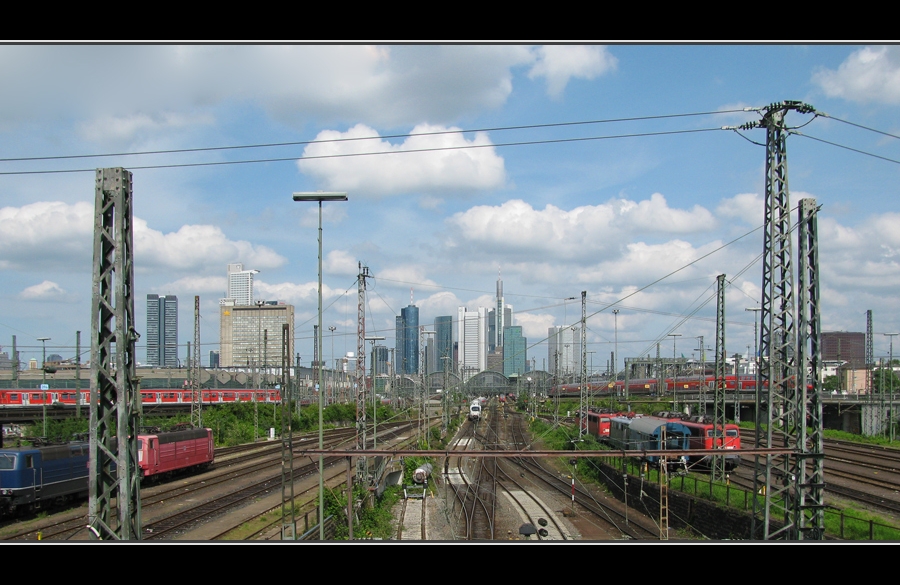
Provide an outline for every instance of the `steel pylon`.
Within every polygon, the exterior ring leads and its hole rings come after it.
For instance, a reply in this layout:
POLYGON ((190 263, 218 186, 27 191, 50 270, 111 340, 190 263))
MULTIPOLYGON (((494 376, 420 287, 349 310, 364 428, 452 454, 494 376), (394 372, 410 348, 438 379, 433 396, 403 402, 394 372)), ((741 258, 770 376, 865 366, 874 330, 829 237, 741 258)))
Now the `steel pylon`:
POLYGON ((91 325, 91 402, 90 406, 89 529, 91 538, 97 540, 141 540, 140 485, 137 442, 140 401, 135 370, 135 345, 139 336, 134 327, 134 296, 132 174, 121 167, 96 170, 91 325))

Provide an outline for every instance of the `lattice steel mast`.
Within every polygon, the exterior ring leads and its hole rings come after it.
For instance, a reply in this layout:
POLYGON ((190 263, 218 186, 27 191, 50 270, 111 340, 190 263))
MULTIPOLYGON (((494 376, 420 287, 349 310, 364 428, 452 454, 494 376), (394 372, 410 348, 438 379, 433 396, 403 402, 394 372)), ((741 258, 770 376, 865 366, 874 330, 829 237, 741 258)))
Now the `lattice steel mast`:
POLYGON ((139 411, 139 393, 136 389, 135 362, 135 345, 139 336, 134 327, 134 298, 132 174, 121 167, 96 170, 91 330, 91 402, 90 406, 89 527, 91 538, 103 540, 141 540, 140 492, 137 443, 139 411))
POLYGON ((798 433, 798 444, 799 454, 794 463, 797 476, 797 496, 794 501, 793 522, 798 528, 797 539, 802 540, 823 540, 825 531, 824 514, 824 464, 822 388, 822 353, 817 219, 817 208, 815 200, 807 198, 800 201, 798 212, 799 265, 798 342, 798 380, 800 416, 795 422, 798 433))
POLYGON ((202 428, 202 410, 200 368, 200 297, 195 295, 194 312, 194 351, 191 370, 191 386, 192 392, 191 423, 194 428, 202 428))
POLYGON ((290 334, 290 325, 286 323, 282 325, 282 355, 281 366, 282 370, 281 391, 281 431, 282 453, 281 461, 282 485, 282 540, 296 540, 296 523, 294 505, 294 494, 292 432, 291 382, 290 377, 292 340, 290 334))
POLYGON ((873 336, 873 314, 872 310, 866 310, 866 344, 865 349, 866 371, 866 380, 865 384, 867 401, 872 402, 872 392, 873 386, 872 381, 874 365, 873 336))
MULTIPOLYGON (((725 427, 726 374, 725 311, 725 275, 721 274, 717 276, 717 305, 715 358, 716 359, 714 399, 713 412, 714 410, 713 425, 715 437, 715 448, 724 447, 718 439, 720 431, 724 443, 725 427)), ((714 456, 713 461, 713 479, 723 480, 725 476, 724 457, 714 456)))
MULTIPOLYGON (((366 447, 366 388, 365 365, 365 313, 366 279, 370 278, 368 266, 363 266, 359 261, 358 286, 358 311, 357 344, 356 391, 356 409, 357 449, 365 451, 366 447)), ((367 473, 367 463, 365 457, 359 457, 357 461, 357 477, 359 482, 366 481, 367 473)))
MULTIPOLYGON (((800 113, 814 113, 813 107, 797 101, 784 101, 761 108, 762 117, 760 121, 742 125, 741 129, 766 128, 766 184, 760 340, 761 388, 757 405, 757 447, 771 447, 779 446, 801 451, 799 428, 805 423, 805 406, 802 393, 797 388, 795 355, 796 347, 794 286, 786 142, 789 131, 784 122, 785 114, 792 109, 800 113)), ((793 501, 801 489, 797 457, 756 456, 753 537, 768 540, 797 538, 796 518, 792 512, 793 501), (757 521, 762 514, 762 524, 757 521)))
POLYGON ((587 432, 588 389, 587 384, 587 372, 586 331, 586 291, 581 291, 581 307, 582 311, 581 320, 581 373, 580 396, 580 408, 579 439, 587 432))

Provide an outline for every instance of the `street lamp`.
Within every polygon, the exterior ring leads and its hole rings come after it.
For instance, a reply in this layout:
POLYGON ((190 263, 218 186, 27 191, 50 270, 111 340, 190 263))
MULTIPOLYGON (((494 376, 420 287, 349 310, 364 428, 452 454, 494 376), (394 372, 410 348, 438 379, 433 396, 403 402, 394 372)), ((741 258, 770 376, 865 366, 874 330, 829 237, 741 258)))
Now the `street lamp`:
MULTIPOLYGON (((323 192, 298 192, 293 194, 293 201, 316 201, 318 205, 318 330, 322 332, 322 201, 348 201, 347 193, 323 192)), ((320 541, 324 541, 324 468, 323 455, 319 454, 319 527, 320 541)), ((317 375, 319 418, 319 449, 324 450, 323 423, 323 412, 324 408, 322 390, 323 386, 322 382, 323 374, 321 358, 317 366, 317 375)), ((321 334, 317 339, 318 356, 322 354, 321 334)))
POLYGON ((52 339, 48 337, 36 338, 42 342, 42 383, 41 388, 43 392, 42 401, 43 425, 43 436, 46 437, 48 432, 47 425, 47 400, 46 369, 46 347, 45 342, 52 339))

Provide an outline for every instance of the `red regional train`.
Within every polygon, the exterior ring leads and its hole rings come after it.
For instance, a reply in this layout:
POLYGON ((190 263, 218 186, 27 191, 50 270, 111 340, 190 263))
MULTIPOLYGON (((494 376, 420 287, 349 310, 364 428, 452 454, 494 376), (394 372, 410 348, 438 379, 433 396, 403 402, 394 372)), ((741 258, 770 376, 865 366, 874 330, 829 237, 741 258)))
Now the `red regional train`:
MULTIPOLYGON (((700 393, 701 385, 705 384, 708 392, 713 392, 716 382, 715 376, 686 376, 675 379, 667 378, 663 381, 664 393, 669 394, 674 392, 683 393, 700 393)), ((617 380, 599 383, 588 383, 587 392, 591 397, 614 396, 622 396, 625 392, 625 380, 617 380)), ((752 375, 726 375, 725 380, 725 391, 734 392, 736 388, 741 392, 751 392, 756 390, 756 377, 752 375)), ((628 383, 628 395, 656 395, 659 391, 658 379, 653 378, 648 379, 631 379, 628 383)), ((580 397, 581 384, 565 384, 552 387, 549 394, 550 398, 580 397)))
MULTIPOLYGON (((37 389, 0 389, 0 407, 20 407, 49 405, 72 406, 76 405, 76 389, 52 389, 44 391, 37 389)), ((238 402, 254 402, 254 393, 256 402, 281 403, 280 389, 203 389, 201 396, 204 405, 224 404, 238 402)), ((181 389, 140 389, 141 399, 143 405, 175 405, 192 403, 193 394, 191 390, 181 389)), ((81 405, 89 404, 89 389, 81 389, 81 405)))

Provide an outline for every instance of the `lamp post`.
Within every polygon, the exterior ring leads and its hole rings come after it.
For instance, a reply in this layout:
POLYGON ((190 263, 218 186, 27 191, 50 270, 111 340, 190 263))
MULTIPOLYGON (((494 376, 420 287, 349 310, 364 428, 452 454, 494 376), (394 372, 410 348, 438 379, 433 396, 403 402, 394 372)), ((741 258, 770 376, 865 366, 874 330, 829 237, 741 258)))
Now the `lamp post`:
MULTIPOLYGON (((293 193, 293 201, 316 201, 318 205, 318 330, 322 332, 322 201, 348 201, 347 193, 305 192, 293 193)), ((324 408, 322 386, 323 373, 321 358, 317 366, 317 375, 319 418, 319 449, 324 450, 323 423, 323 412, 324 408)), ((323 456, 319 454, 319 528, 320 540, 324 542, 324 469, 323 456)), ((321 356, 322 350, 321 336, 318 336, 317 343, 318 355, 321 356)))
POLYGON ((46 342, 52 338, 46 337, 42 337, 37 340, 42 342, 42 383, 41 388, 43 392, 42 397, 43 430, 43 436, 46 437, 48 432, 47 425, 47 400, 46 369, 46 342))

